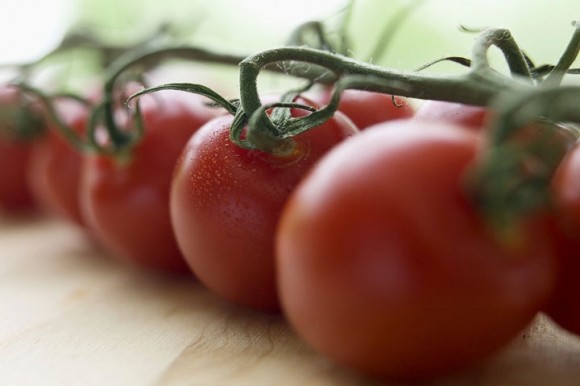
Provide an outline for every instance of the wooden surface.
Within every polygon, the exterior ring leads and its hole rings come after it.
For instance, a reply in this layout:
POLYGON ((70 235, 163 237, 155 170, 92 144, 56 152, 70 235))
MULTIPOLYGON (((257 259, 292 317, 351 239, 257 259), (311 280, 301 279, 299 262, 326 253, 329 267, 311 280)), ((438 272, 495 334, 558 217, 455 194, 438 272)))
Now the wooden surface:
MULTIPOLYGON (((230 305, 214 297, 193 280, 154 276, 120 264, 95 248, 77 229, 58 221, 43 219, 4 219, 0 220, 0 385, 97 385, 101 386, 162 385, 319 386, 383 385, 354 374, 333 364, 311 351, 291 330, 281 317, 262 314, 230 305)), ((505 350, 477 368, 429 385, 502 385, 580 386, 580 340, 562 332, 541 316, 528 330, 505 350)))

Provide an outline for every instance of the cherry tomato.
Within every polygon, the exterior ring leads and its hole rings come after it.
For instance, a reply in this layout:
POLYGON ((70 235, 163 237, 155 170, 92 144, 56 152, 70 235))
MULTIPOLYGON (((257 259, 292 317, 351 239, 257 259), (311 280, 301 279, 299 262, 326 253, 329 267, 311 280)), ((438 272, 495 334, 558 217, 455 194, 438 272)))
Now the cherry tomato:
POLYGON ((486 107, 478 106, 474 106, 457 103, 431 100, 426 100, 422 104, 415 113, 414 118, 429 121, 437 121, 450 123, 463 126, 472 129, 480 130, 486 122, 490 113, 486 107))
POLYGON ((566 237, 561 243, 563 251, 562 256, 562 268, 555 294, 551 303, 547 308, 548 315, 561 326, 573 333, 580 335, 580 280, 577 280, 580 276, 580 182, 578 178, 580 174, 580 149, 577 145, 569 152, 560 165, 552 182, 553 200, 566 237))
MULTIPOLYGON (((413 110, 404 98, 391 96, 386 94, 357 90, 344 90, 341 95, 338 110, 345 114, 361 130, 373 125, 387 121, 398 119, 410 118, 413 114, 413 110)), ((327 104, 330 99, 331 94, 329 89, 322 90, 307 95, 321 105, 327 104)))
POLYGON ((527 325, 546 302, 553 288, 557 269, 553 238, 544 232, 545 222, 536 217, 523 219, 517 239, 500 238, 487 224, 466 193, 465 176, 480 146, 480 136, 464 128, 439 123, 399 120, 378 125, 335 147, 299 185, 291 196, 281 216, 276 241, 278 282, 282 308, 299 335, 315 349, 336 361, 366 374, 389 380, 413 380, 429 379, 471 366, 495 352, 527 325))
POLYGON ((580 275, 580 243, 576 237, 570 236, 562 240, 561 244, 560 271, 555 290, 550 302, 545 308, 545 312, 556 324, 570 332, 580 336, 580 285, 577 280, 580 275))
POLYGON ((30 144, 26 141, 21 141, 1 138, 0 141, 0 205, 4 211, 26 211, 35 208, 35 203, 24 178, 27 166, 30 156, 30 144))
MULTIPOLYGON (((71 221, 84 227, 85 223, 81 214, 79 199, 79 193, 82 157, 80 150, 74 148, 50 119, 48 119, 46 135, 43 139, 35 142, 32 148, 28 173, 30 188, 36 200, 43 209, 49 213, 71 221)), ((56 101, 57 113, 64 124, 80 135, 85 133, 90 108, 75 101, 61 99, 56 101)))
POLYGON ((0 208, 5 211, 12 212, 32 211, 36 209, 36 204, 29 188, 26 176, 26 172, 30 160, 31 144, 43 124, 40 112, 25 103, 21 98, 20 92, 15 88, 5 86, 0 89, 0 208))
POLYGON ((105 248, 120 258, 137 266, 153 270, 182 273, 190 272, 178 248, 171 226, 169 212, 169 191, 172 172, 180 153, 188 139, 202 125, 216 115, 216 111, 205 106, 202 98, 185 98, 188 94, 167 91, 162 93, 141 98, 142 114, 145 127, 145 134, 140 142, 127 157, 115 157, 104 155, 88 155, 83 160, 80 193, 81 211, 90 229, 105 248))
POLYGON ((189 141, 177 166, 172 185, 170 202, 172 222, 179 245, 193 271, 205 285, 219 296, 236 303, 267 311, 279 311, 274 271, 274 236, 279 214, 288 196, 305 173, 334 145, 357 132, 356 127, 340 113, 322 125, 294 137, 295 150, 289 155, 276 155, 254 150, 245 150, 229 140, 229 131, 233 118, 225 116, 211 121, 200 129, 189 141))

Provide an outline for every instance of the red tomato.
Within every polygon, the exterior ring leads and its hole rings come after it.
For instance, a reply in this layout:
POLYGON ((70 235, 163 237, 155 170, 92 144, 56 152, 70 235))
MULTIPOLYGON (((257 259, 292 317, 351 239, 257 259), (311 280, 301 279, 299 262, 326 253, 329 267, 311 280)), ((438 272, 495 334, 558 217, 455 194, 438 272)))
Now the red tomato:
POLYGON ((31 126, 25 129, 30 132, 36 132, 43 123, 39 113, 28 107, 21 104, 19 91, 15 88, 3 87, 0 91, 0 209, 7 211, 29 211, 37 208, 33 196, 30 191, 26 177, 26 171, 29 165, 32 138, 20 134, 21 129, 18 125, 25 124, 31 126))
POLYGON ((414 380, 434 378, 467 367, 488 356, 504 345, 529 323, 546 301, 553 288, 556 274, 555 247, 551 236, 544 233, 544 222, 534 218, 524 219, 517 239, 510 242, 491 231, 465 192, 464 176, 480 145, 479 135, 460 127, 412 120, 398 120, 365 131, 331 151, 297 187, 281 215, 276 241, 278 282, 282 307, 295 330, 313 347, 333 360, 370 375, 390 380, 414 380))
POLYGON ((0 205, 1 209, 9 212, 14 211, 30 210, 35 207, 35 203, 26 182, 25 173, 30 157, 30 143, 27 141, 20 141, 2 138, 0 141, 0 205))
MULTIPOLYGON (((391 95, 366 91, 356 90, 344 90, 341 95, 338 110, 345 114, 360 129, 364 129, 372 125, 391 120, 409 118, 413 115, 413 110, 404 98, 398 97, 393 98, 391 95)), ((307 95, 321 105, 326 105, 329 101, 331 94, 329 89, 325 89, 321 92, 315 92, 307 95)))
POLYGON ((567 239, 562 242, 563 249, 562 260, 562 269, 555 294, 551 303, 547 309, 547 313, 561 326, 574 333, 580 335, 580 210, 580 163, 580 147, 576 146, 561 163, 552 182, 553 200, 567 239))
POLYGON ((194 272, 205 285, 220 296, 233 302, 263 310, 274 311, 279 310, 274 273, 274 251, 273 240, 279 214, 288 196, 305 173, 334 145, 357 132, 356 127, 339 112, 323 125, 294 137, 296 150, 290 155, 274 155, 255 150, 248 151, 232 143, 229 138, 229 131, 233 118, 228 116, 212 120, 198 131, 189 141, 177 166, 171 189, 171 217, 177 239, 186 259, 194 272))
POLYGON ((97 240, 117 256, 138 266, 158 271, 181 272, 190 272, 178 248, 171 226, 169 212, 169 191, 172 172, 180 153, 188 139, 202 125, 216 115, 215 111, 203 105, 204 98, 194 98, 195 103, 183 93, 166 91, 161 94, 141 98, 142 114, 145 127, 145 135, 127 158, 119 158, 103 155, 88 155, 83 159, 80 197, 82 214, 97 240))
POLYGON ((459 125, 473 129, 481 129, 488 119, 489 111, 486 107, 466 105, 464 104, 441 101, 427 100, 422 103, 415 113, 414 118, 424 120, 445 122, 459 125))
MULTIPOLYGON (((37 203, 47 212, 74 222, 79 225, 84 226, 84 221, 81 214, 79 199, 79 192, 82 155, 63 135, 51 120, 47 120, 48 124, 47 132, 44 138, 33 145, 28 173, 30 187, 37 203)), ((71 100, 57 100, 56 109, 62 122, 73 130, 81 135, 85 133, 89 112, 89 108, 71 100)))
POLYGON ((550 302, 545 309, 545 313, 555 322, 561 327, 572 333, 580 336, 580 283, 577 282, 580 275, 580 242, 577 238, 577 235, 562 241, 561 267, 557 282, 556 288, 550 302))

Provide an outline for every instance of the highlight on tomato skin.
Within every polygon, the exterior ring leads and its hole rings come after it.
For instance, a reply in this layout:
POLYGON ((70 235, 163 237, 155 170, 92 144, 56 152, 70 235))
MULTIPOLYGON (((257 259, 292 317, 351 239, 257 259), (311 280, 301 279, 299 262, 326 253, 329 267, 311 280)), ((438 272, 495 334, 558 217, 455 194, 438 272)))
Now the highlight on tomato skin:
POLYGON ((451 102, 431 100, 423 101, 414 114, 414 119, 418 119, 428 121, 445 122, 456 125, 460 125, 464 127, 476 130, 481 130, 490 118, 490 111, 487 107, 481 106, 474 106, 451 102))
POLYGON ((185 144, 198 128, 222 111, 205 106, 205 99, 195 96, 188 99, 184 93, 167 91, 152 96, 145 96, 140 100, 145 132, 141 140, 126 158, 119 158, 105 154, 91 154, 83 158, 80 194, 82 215, 95 238, 103 247, 121 260, 134 266, 157 272, 192 274, 177 245, 170 221, 168 202, 173 169, 185 144))
MULTIPOLYGON (((279 306, 274 267, 274 240, 277 221, 289 194, 308 171, 326 152, 338 143, 358 133, 357 128, 340 112, 327 122, 293 138, 295 151, 281 156, 256 150, 246 150, 234 144, 229 138, 229 129, 234 118, 230 116, 220 117, 209 122, 194 135, 186 146, 175 171, 171 189, 170 205, 172 222, 179 246, 192 270, 202 283, 219 296, 232 302, 267 312, 279 312, 279 306)), ((293 110, 292 115, 303 112, 293 110)))
POLYGON ((557 246, 542 216, 526 218, 521 223, 519 243, 505 244, 491 230, 464 190, 465 174, 480 148, 481 136, 464 128, 441 123, 401 120, 375 126, 335 147, 296 188, 282 213, 276 240, 278 286, 283 311, 295 331, 312 347, 332 360, 364 374, 390 381, 413 381, 433 379, 475 366, 501 349, 526 327, 548 301, 555 284, 557 273, 557 246))
POLYGON ((0 90, 0 211, 16 213, 32 213, 38 210, 37 204, 29 187, 26 175, 31 155, 31 145, 35 140, 34 135, 39 126, 43 124, 40 112, 35 110, 30 106, 22 105, 19 91, 16 87, 2 86, 0 90), (20 127, 21 123, 32 127, 20 127), (22 133, 23 129, 27 133, 22 133))

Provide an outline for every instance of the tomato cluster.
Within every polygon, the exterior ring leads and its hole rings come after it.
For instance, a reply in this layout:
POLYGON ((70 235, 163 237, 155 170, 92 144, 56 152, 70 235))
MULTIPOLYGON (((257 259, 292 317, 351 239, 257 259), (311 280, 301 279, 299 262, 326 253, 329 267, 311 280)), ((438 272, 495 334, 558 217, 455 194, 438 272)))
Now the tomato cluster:
MULTIPOLYGON (((365 374, 388 380, 428 380, 479 364, 513 339, 542 311, 572 333, 580 334, 580 290, 577 278, 580 273, 580 182, 580 149, 557 137, 556 146, 563 157, 549 185, 549 202, 507 224, 494 222, 480 202, 474 173, 490 146, 488 127, 493 115, 489 107, 428 100, 415 110, 405 99, 377 92, 345 90, 332 117, 320 125, 281 140, 269 151, 239 144, 252 136, 248 125, 236 139, 232 132, 241 104, 227 104, 226 110, 208 105, 202 97, 185 98, 183 93, 164 92, 141 97, 135 116, 125 116, 123 107, 113 106, 112 119, 125 122, 118 133, 99 125, 95 106, 57 99, 52 106, 31 109, 15 88, 7 88, 0 93, 0 208, 5 211, 34 207, 77 224, 106 251, 125 262, 160 273, 192 275, 221 298, 265 312, 282 312, 296 331, 311 346, 332 359, 365 374), (29 141, 12 134, 23 121, 44 127, 29 141), (63 133, 63 128, 92 146, 80 150, 63 133), (136 139, 124 149, 118 139, 136 139), (61 118, 56 124, 47 109, 61 118), (143 134, 132 137, 138 125, 143 134)), ((285 120, 308 117, 330 103, 334 94, 324 88, 265 109, 270 118, 286 108, 285 120)), ((542 139, 534 123, 509 139, 525 147, 542 139)), ((541 161, 542 149, 532 154, 541 161)))

